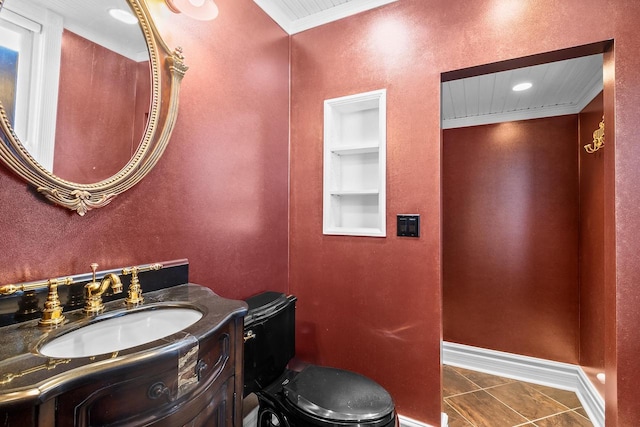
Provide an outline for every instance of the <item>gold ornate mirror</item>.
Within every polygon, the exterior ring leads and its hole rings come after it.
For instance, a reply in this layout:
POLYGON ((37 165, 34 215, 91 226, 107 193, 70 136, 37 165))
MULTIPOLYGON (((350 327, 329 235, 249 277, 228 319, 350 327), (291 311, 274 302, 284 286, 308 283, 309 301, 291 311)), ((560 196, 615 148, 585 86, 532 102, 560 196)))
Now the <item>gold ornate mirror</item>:
POLYGON ((117 196, 137 183, 154 167, 166 147, 176 119, 180 84, 186 70, 180 50, 170 51, 160 36, 144 0, 0 0, 0 158, 4 164, 34 187, 49 200, 83 215, 89 210, 105 206, 117 196), (109 15, 113 9, 131 20, 129 24, 116 21, 109 15))

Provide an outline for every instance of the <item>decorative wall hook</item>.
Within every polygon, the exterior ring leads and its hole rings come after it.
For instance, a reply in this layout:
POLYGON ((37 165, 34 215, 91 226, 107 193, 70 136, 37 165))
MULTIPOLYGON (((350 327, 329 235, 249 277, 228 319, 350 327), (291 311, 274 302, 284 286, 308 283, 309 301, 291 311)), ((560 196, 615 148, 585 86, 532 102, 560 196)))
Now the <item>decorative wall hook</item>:
POLYGON ((604 132, 605 130, 604 115, 602 120, 599 124, 599 128, 593 132, 593 143, 584 145, 584 148, 587 153, 594 153, 600 149, 604 146, 605 138, 604 132))

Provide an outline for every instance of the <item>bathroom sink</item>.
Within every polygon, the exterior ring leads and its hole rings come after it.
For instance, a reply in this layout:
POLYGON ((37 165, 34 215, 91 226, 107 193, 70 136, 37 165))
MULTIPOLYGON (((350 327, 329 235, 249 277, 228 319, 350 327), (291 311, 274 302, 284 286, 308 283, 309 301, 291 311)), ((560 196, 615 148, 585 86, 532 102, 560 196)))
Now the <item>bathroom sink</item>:
POLYGON ((151 342, 166 337, 182 330, 198 321, 203 316, 200 311, 192 308, 178 307, 172 306, 170 307, 156 307, 149 309, 126 313, 89 324, 57 337, 44 344, 38 351, 44 356, 62 358, 72 358, 93 356, 122 350, 151 342))

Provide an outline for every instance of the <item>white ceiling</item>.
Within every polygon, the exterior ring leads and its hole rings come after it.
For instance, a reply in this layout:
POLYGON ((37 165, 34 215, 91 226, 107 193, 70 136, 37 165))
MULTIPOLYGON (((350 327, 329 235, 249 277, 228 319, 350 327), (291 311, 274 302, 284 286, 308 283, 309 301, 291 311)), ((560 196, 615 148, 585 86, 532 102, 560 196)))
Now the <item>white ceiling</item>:
POLYGON ((269 16, 289 34, 293 34, 334 21, 368 10, 373 9, 398 0, 254 0, 269 16))
MULTIPOLYGON (((442 128, 452 128, 579 113, 602 89, 602 54, 572 59, 451 81, 442 84, 442 128), (522 92, 512 92, 513 85, 525 81, 533 83, 532 89, 522 92)), ((290 35, 393 2, 398 0, 253 0, 290 35)))
MULTIPOLYGON (((131 59, 138 61, 148 60, 148 53, 146 41, 139 25, 125 24, 112 18, 107 11, 112 8, 119 8, 127 10, 131 10, 126 0, 5 0, 3 7, 21 14, 40 16, 40 10, 47 9, 63 17, 63 26, 68 30, 131 59)), ((29 15, 24 17, 30 19, 29 15)))
POLYGON ((442 83, 442 128, 451 128, 555 116, 579 113, 602 89, 603 56, 599 54, 566 60, 451 81, 442 83), (520 92, 511 91, 513 86, 522 82, 532 82, 532 89, 520 92))

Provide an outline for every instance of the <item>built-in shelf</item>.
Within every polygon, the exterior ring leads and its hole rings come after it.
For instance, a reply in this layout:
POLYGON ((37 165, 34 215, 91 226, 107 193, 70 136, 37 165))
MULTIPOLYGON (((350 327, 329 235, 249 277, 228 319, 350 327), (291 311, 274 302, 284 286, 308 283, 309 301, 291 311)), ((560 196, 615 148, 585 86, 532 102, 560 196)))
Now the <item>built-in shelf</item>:
POLYGON ((331 195, 335 196, 352 195, 375 195, 379 194, 379 190, 375 189, 371 189, 367 190, 344 190, 330 191, 331 195))
POLYGON ((351 155, 372 153, 376 153, 380 150, 378 145, 363 146, 353 145, 349 146, 337 147, 331 148, 331 152, 337 155, 351 155))
POLYGON ((324 104, 324 169, 323 230, 324 234, 386 237, 386 90, 379 90, 327 100, 324 104))

